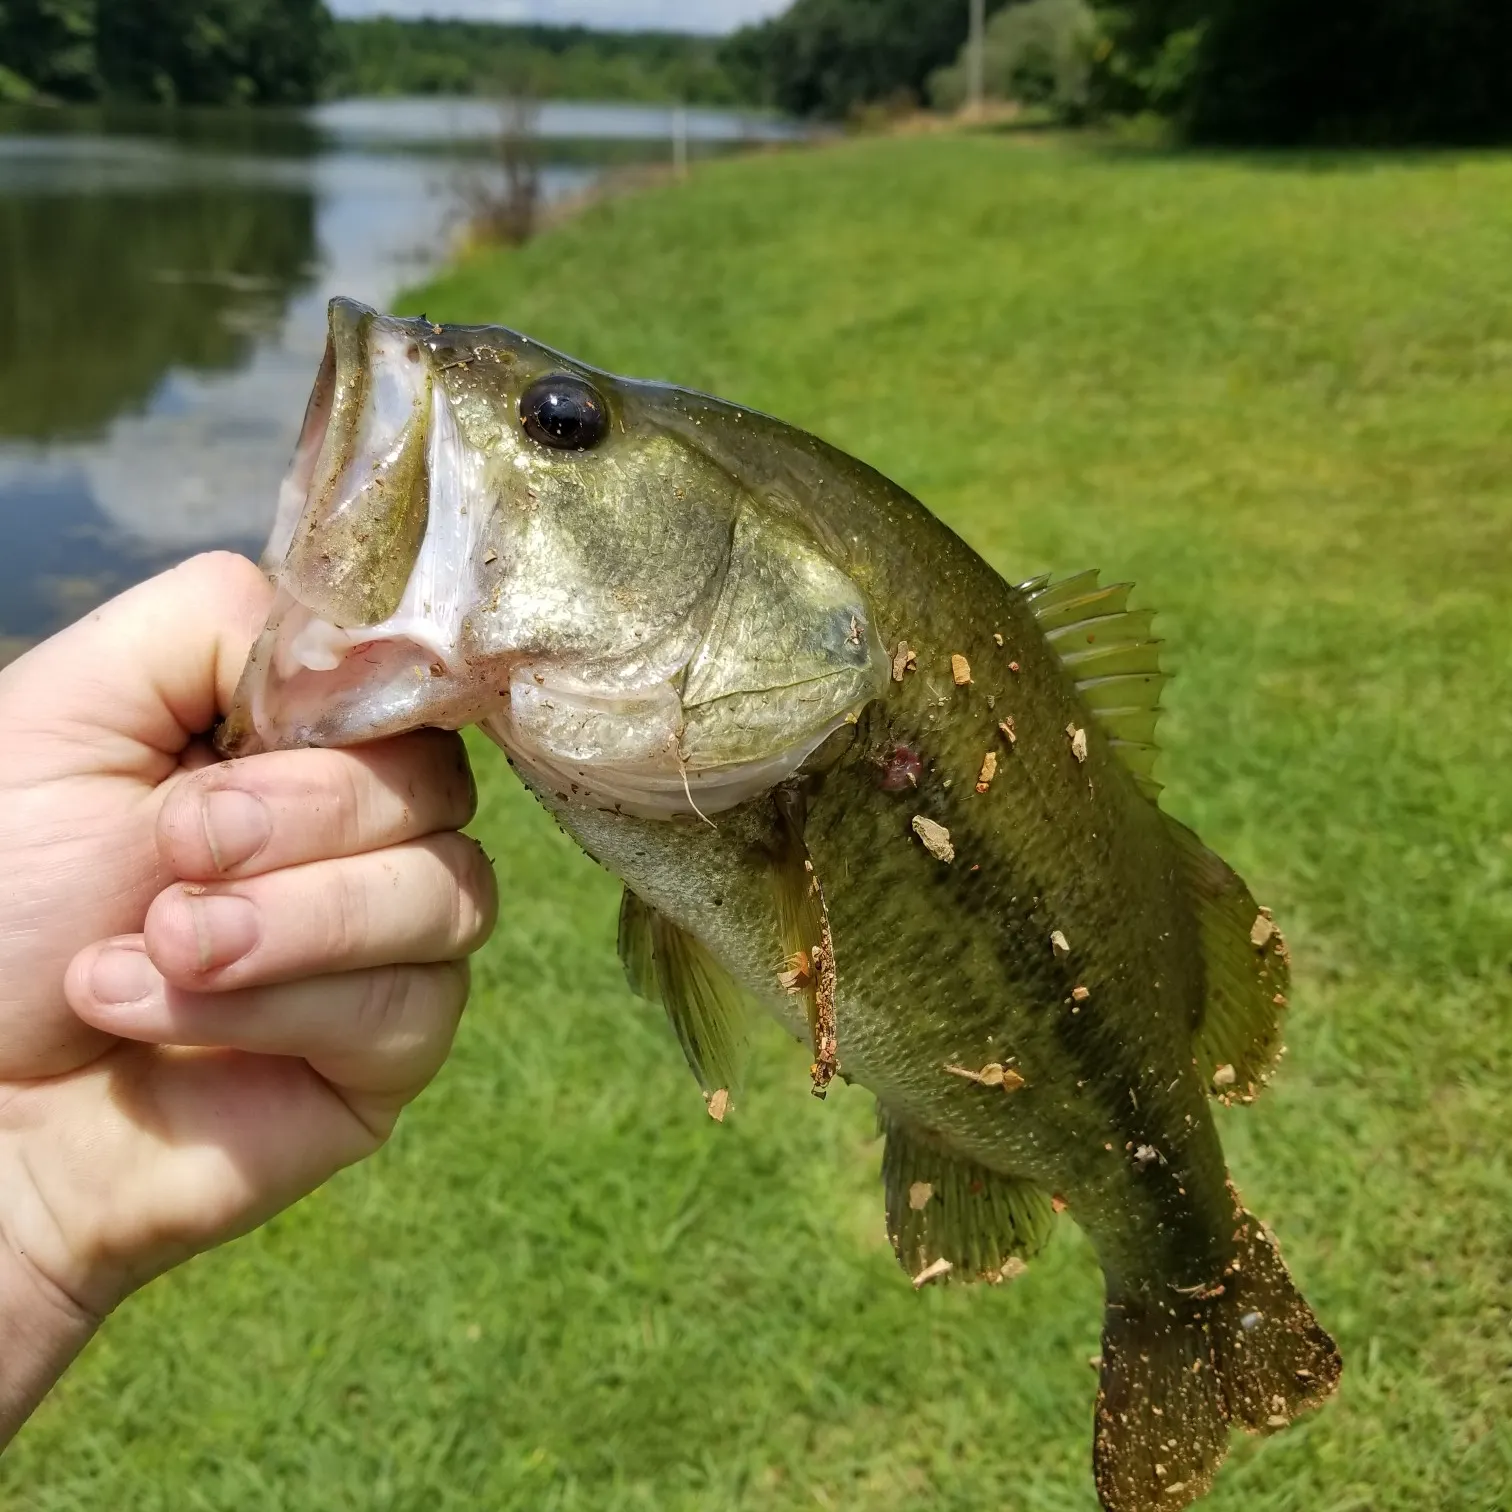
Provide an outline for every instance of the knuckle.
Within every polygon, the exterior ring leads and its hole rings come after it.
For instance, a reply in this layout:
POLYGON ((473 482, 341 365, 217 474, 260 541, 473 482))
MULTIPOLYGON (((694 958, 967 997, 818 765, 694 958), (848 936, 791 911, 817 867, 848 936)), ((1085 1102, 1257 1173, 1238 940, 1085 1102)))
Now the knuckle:
POLYGON ((197 777, 188 777, 178 783, 165 800, 158 814, 156 835, 159 858, 175 876, 201 876, 214 872, 214 859, 207 841, 204 823, 205 781, 197 777))
POLYGON ((372 912, 367 883, 359 868, 338 865, 334 870, 330 885, 322 891, 325 905, 324 932, 324 948, 326 956, 336 961, 359 954, 368 941, 372 912))
POLYGON ((330 770, 326 798, 329 809, 326 820, 331 848, 338 853, 349 854, 362 849, 365 821, 362 784, 359 764, 343 753, 333 753, 335 757, 330 770))
POLYGON ((216 602, 233 601, 266 592, 266 579, 254 563, 246 557, 227 550, 214 550, 200 553, 186 560, 175 569, 185 580, 194 582, 196 591, 214 596, 216 602))
POLYGON ((392 966, 369 971, 351 1029, 355 1042, 400 1073, 392 1079, 409 1087, 421 1086, 433 1076, 448 1053, 467 994, 467 974, 450 962, 433 965, 392 966))
POLYGON ((365 974, 363 989, 356 1010, 352 1031, 357 1043, 371 1048, 389 1045, 397 1028, 410 1013, 415 989, 415 973, 413 969, 399 966, 387 966, 374 969, 365 974))

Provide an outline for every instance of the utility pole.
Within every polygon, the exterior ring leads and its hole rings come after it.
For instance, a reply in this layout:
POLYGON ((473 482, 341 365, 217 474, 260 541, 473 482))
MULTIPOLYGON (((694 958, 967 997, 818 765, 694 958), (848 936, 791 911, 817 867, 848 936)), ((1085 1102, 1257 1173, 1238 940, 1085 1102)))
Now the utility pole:
POLYGON ((679 102, 674 109, 672 119, 672 147, 674 176, 679 179, 686 178, 688 170, 688 119, 686 107, 679 102))
POLYGON ((984 108, 985 74, 985 0, 970 0, 970 21, 967 60, 967 102, 968 114, 974 118, 981 118, 984 108))

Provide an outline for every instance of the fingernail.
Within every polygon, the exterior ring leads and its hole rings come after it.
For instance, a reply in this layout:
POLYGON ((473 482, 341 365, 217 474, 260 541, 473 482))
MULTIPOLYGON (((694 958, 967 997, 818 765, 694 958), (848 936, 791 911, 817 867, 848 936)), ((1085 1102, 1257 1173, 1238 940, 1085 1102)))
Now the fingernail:
POLYGON ((215 868, 223 873, 251 859, 265 846, 272 833, 272 818, 266 805, 258 796, 232 789, 219 789, 207 794, 202 803, 202 826, 215 868))
POLYGON ((156 975, 144 951, 110 946, 98 954, 90 975, 90 991, 96 1002, 102 1005, 122 1005, 136 1002, 146 997, 152 989, 156 975))
POLYGON ((208 971, 226 966, 248 954, 258 942, 260 931, 258 915, 255 905, 247 899, 232 895, 191 895, 187 899, 195 933, 199 970, 208 971))

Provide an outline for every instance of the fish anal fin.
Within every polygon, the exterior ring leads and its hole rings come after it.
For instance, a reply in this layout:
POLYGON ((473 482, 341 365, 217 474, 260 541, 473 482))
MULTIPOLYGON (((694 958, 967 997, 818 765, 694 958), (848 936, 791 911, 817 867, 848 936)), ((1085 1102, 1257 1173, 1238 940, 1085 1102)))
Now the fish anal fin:
POLYGON ((1008 1263, 1028 1259, 1045 1245, 1053 1228, 1055 1215, 1051 1197, 1034 1182, 998 1173, 945 1150, 940 1144, 879 1104, 879 1125, 885 1137, 882 1171, 885 1193, 887 1231, 902 1268, 915 1278, 937 1262, 948 1261, 952 1280, 1002 1280, 1008 1263))
POLYGON ((692 1072, 707 1095, 737 1088, 744 1070, 748 1040, 749 1002, 743 990, 702 943, 648 905, 627 888, 623 895, 619 925, 619 953, 632 989, 646 999, 662 1003, 692 1072))
POLYGON ((1194 1054, 1202 1080, 1224 1101, 1253 1100, 1281 1049, 1281 1028, 1289 982, 1289 955, 1281 932, 1257 904, 1244 882, 1190 830, 1166 815, 1166 822, 1177 851, 1182 880, 1197 919, 1205 976, 1205 990, 1201 1017, 1194 1033, 1194 1054))
POLYGON ((1133 773, 1138 787, 1153 803, 1161 790, 1154 780, 1155 734, 1163 688, 1168 678, 1160 668, 1159 643, 1152 635, 1153 610, 1126 608, 1132 585, 1126 583, 1098 587, 1098 573, 1094 569, 1054 582, 1043 576, 1019 586, 1047 639, 1073 681, 1091 719, 1100 725, 1118 756, 1133 773))

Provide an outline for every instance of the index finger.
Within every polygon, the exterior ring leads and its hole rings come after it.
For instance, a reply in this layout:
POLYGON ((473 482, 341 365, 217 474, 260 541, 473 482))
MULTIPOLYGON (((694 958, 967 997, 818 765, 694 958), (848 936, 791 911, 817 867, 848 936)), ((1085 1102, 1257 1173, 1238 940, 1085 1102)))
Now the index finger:
POLYGON ((476 792, 462 739, 452 732, 425 730, 354 749, 307 749, 261 754, 208 767, 183 778, 162 806, 157 825, 158 849, 165 865, 179 879, 190 882, 249 877, 309 862, 367 853, 466 825, 475 810, 476 792))

